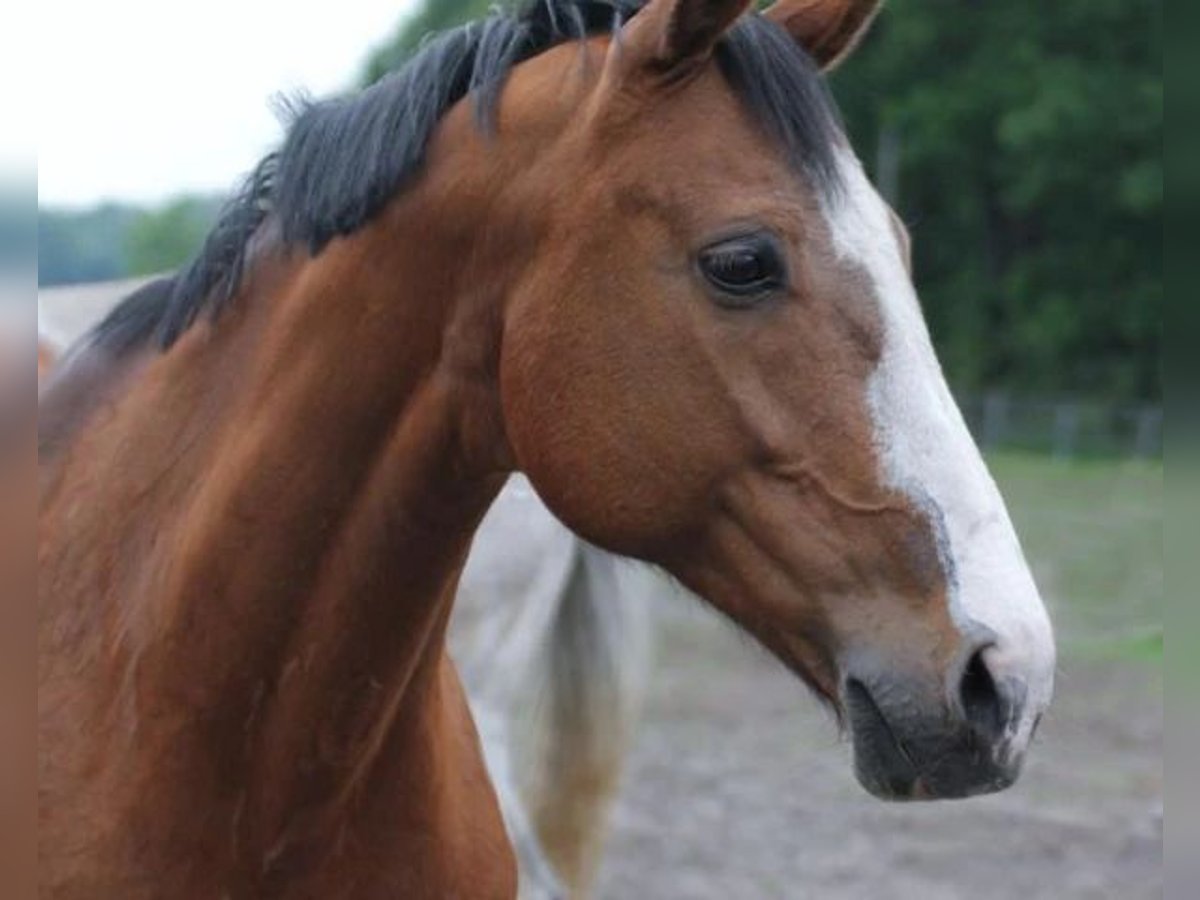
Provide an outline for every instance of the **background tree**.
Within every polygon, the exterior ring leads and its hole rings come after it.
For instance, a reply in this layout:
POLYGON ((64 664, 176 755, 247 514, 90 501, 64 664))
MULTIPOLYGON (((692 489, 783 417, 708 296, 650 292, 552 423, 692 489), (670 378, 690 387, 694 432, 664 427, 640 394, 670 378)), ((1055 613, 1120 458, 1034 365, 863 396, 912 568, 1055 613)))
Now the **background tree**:
POLYGON ((399 66, 415 50, 428 35, 448 29, 484 15, 496 4, 490 0, 423 0, 416 8, 402 20, 396 31, 369 55, 364 66, 362 79, 363 83, 371 83, 399 66))
POLYGON ((186 196, 151 209, 125 204, 105 204, 81 211, 71 210, 39 209, 37 213, 37 256, 39 285, 48 286, 110 280, 136 275, 156 273, 179 267, 198 250, 219 208, 220 198, 204 196, 186 196))
POLYGON ((181 197, 156 210, 142 212, 129 228, 125 241, 129 272, 136 275, 149 274, 175 269, 190 259, 199 249, 217 213, 217 204, 208 198, 181 197))

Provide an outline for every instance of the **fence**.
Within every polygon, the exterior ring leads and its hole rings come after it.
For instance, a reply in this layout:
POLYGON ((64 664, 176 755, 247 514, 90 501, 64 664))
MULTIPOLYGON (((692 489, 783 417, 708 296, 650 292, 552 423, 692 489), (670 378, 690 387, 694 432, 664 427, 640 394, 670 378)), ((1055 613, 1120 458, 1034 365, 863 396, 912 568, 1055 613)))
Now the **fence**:
POLYGON ((1050 401, 1015 397, 1004 391, 995 390, 983 394, 958 396, 958 401, 968 425, 984 450, 1015 449, 1046 453, 1060 459, 1121 457, 1150 459, 1161 458, 1163 450, 1163 408, 1156 405, 1111 405, 1095 402, 1064 400, 1050 401))

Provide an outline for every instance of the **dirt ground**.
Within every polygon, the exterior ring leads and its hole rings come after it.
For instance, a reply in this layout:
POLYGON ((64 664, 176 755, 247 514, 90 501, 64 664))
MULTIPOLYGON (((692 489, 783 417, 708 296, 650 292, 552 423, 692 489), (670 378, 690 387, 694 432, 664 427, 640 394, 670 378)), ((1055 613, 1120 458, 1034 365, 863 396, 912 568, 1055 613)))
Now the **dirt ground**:
POLYGON ((1147 663, 1066 658, 1060 665, 1056 702, 1042 727, 1025 772, 1015 788, 995 796, 955 802, 889 805, 870 798, 853 780, 848 749, 831 718, 784 669, 716 618, 697 610, 673 610, 665 618, 659 664, 617 808, 596 892, 596 900, 730 900, 734 898, 835 898, 949 900, 1113 898, 1123 900, 1162 897, 1163 713, 1161 669, 1147 663))

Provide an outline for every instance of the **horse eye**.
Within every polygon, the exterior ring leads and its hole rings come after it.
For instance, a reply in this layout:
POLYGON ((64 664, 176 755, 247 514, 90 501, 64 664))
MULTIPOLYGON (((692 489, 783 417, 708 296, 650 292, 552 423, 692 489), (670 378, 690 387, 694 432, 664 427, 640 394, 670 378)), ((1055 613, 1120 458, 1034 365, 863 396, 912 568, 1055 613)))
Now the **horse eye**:
POLYGON ((741 308, 752 305, 783 286, 785 281, 785 273, 782 258, 774 242, 765 236, 756 235, 730 239, 710 246, 699 253, 698 262, 701 273, 717 292, 717 301, 720 305, 741 308))

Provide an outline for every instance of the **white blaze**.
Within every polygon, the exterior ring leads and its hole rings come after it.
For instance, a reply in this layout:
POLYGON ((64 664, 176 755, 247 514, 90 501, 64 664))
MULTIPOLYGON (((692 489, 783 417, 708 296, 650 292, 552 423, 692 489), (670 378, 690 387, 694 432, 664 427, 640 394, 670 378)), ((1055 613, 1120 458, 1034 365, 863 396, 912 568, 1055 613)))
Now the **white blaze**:
POLYGON ((1027 741, 1035 719, 1050 701, 1056 657, 1050 623, 1001 497, 949 391, 934 351, 888 210, 850 151, 840 150, 843 193, 828 202, 826 212, 836 254, 865 271, 873 285, 882 328, 882 357, 868 385, 868 397, 884 479, 929 515, 942 540, 943 565, 948 568, 951 617, 965 634, 981 625, 995 633, 996 647, 986 658, 996 677, 1014 676, 1026 683, 1028 691, 1026 713, 1010 735, 1018 747, 1027 741))

